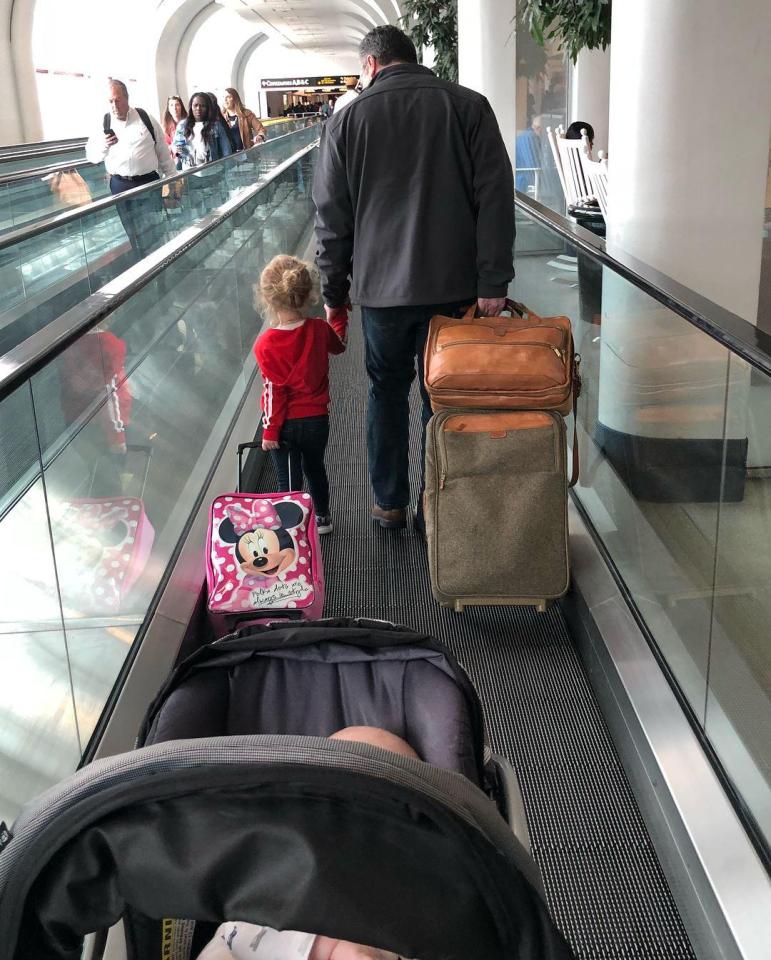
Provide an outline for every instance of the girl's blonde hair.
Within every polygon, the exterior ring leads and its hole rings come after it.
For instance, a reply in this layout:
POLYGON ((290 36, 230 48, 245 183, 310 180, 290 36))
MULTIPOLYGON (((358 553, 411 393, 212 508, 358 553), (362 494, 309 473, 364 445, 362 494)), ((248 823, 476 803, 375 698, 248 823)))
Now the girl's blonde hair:
POLYGON ((295 257, 288 255, 278 255, 269 262, 262 272, 259 287, 259 299, 267 314, 269 322, 274 325, 277 321, 277 310, 296 310, 300 313, 317 292, 318 277, 315 267, 295 257))

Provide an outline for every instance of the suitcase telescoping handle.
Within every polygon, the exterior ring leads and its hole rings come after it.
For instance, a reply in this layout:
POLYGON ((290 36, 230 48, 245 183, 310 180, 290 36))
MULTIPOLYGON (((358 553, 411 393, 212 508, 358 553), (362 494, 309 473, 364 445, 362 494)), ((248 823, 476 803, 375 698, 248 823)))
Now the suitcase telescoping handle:
MULTIPOLYGON (((254 441, 239 443, 237 448, 238 464, 238 470, 237 493, 243 492, 242 486, 243 455, 246 450, 258 448, 261 449, 262 441, 254 441)), ((290 445, 284 441, 281 441, 280 445, 288 449, 290 456, 287 457, 289 477, 289 490, 294 489, 292 482, 291 449, 290 445)))

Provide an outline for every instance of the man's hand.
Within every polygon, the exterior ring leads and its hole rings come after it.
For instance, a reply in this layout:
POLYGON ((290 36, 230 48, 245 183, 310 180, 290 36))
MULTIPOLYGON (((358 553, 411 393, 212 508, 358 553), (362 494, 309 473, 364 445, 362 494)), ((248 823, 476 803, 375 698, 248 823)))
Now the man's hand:
POLYGON ((279 441, 262 439, 262 448, 264 451, 275 450, 279 449, 279 441))
POLYGON ((494 299, 484 298, 478 298, 478 311, 481 316, 491 317, 500 315, 504 310, 506 303, 506 297, 494 299))
POLYGON ((105 145, 108 149, 114 145, 118 142, 118 138, 114 134, 105 134, 105 145))

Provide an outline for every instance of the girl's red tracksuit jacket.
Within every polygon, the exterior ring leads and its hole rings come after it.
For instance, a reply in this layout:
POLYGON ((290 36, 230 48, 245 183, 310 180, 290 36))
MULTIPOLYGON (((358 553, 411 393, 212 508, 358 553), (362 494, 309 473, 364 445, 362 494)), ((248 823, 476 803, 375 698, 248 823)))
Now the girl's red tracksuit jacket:
POLYGON ((263 413, 263 439, 278 441, 284 420, 325 415, 328 411, 329 396, 328 377, 328 354, 340 354, 345 350, 347 326, 347 319, 335 318, 329 322, 320 318, 306 318, 302 325, 292 329, 269 328, 259 336, 254 346, 254 353, 263 377, 262 407, 263 413))

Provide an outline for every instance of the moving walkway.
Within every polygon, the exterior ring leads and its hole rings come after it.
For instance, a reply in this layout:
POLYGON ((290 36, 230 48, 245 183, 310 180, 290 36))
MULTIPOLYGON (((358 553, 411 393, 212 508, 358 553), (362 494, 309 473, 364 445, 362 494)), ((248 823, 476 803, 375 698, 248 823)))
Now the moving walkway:
POLYGON ((108 196, 60 215, 0 236, 0 353, 7 352, 136 262, 139 253, 147 254, 183 230, 214 205, 266 175, 296 149, 316 137, 313 127, 298 122, 298 129, 194 171, 129 191, 116 197, 108 196), (135 214, 142 251, 133 250, 120 216, 125 205, 141 202, 143 207, 135 214))
MULTIPOLYGON (((768 764, 762 645, 744 633, 766 601, 760 575, 732 548, 742 539, 720 526, 720 514, 747 515, 745 543, 765 524, 763 478, 748 458, 744 498, 696 502, 691 497, 705 475, 727 476, 739 428, 713 408, 721 381, 723 408, 743 403, 745 440, 753 437, 771 380, 771 350, 758 334, 661 279, 644 275, 604 242, 520 196, 514 296, 541 314, 571 315, 583 361, 584 388, 578 414, 583 477, 570 504, 574 588, 564 602, 540 615, 526 608, 475 608, 461 615, 438 607, 430 596, 425 548, 413 531, 386 531, 371 523, 364 448, 365 406, 363 343, 355 321, 348 351, 333 365, 329 465, 335 533, 324 540, 328 616, 355 615, 408 623, 446 641, 467 669, 483 701, 492 749, 510 758, 521 783, 534 854, 543 874, 550 909, 579 958, 763 957, 769 897, 766 808, 760 781, 768 764), (657 458, 656 498, 632 489, 640 435, 657 458), (581 289, 578 252, 601 269, 601 289, 581 289), (553 261, 575 265, 575 283, 555 283, 553 261), (737 596, 759 605, 737 624, 737 596), (666 442, 676 432, 689 453, 683 461, 666 442), (699 360, 684 369, 674 344, 699 360), (722 444, 703 444, 718 423, 722 444), (709 422, 694 421, 694 397, 709 422)), ((4 622, 0 816, 10 820, 22 802, 84 761, 130 749, 142 716, 172 664, 207 638, 203 614, 204 549, 208 502, 235 483, 235 444, 256 434, 260 385, 250 350, 259 325, 251 291, 261 268, 275 253, 312 251, 314 145, 309 141, 287 160, 10 351, 0 379, 0 445, 3 450, 0 525, 4 622), (101 599, 111 574, 98 566, 105 547, 93 530, 66 519, 94 502, 143 511, 153 531, 152 548, 131 591, 111 585, 112 610, 101 599), (108 335, 125 344, 123 368, 116 369, 108 335), (113 439, 123 427, 125 448, 113 439)), ((275 485, 268 462, 256 457, 249 470, 258 490, 275 485)), ((469 548, 486 564, 497 546, 475 543, 470 509, 469 548)), ((413 490, 417 488, 420 464, 412 457, 413 490)))
MULTIPOLYGON (((0 237, 27 224, 40 223, 76 206, 81 206, 110 195, 109 178, 102 163, 92 164, 84 157, 85 140, 77 140, 74 148, 67 150, 51 145, 41 149, 36 145, 29 149, 15 148, 4 148, 18 151, 4 157, 0 149, 0 237)), ((266 139, 271 140, 304 128, 308 124, 305 119, 272 122, 266 126, 266 139)))

